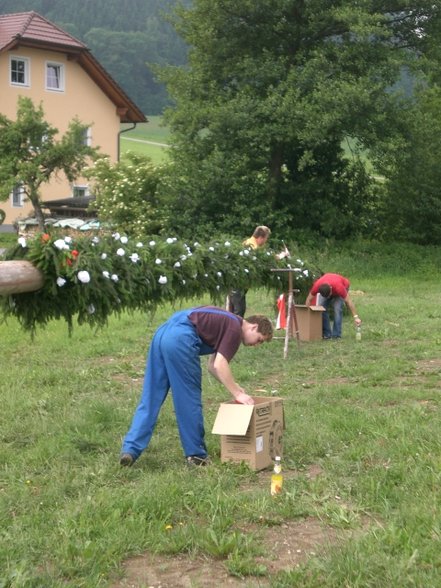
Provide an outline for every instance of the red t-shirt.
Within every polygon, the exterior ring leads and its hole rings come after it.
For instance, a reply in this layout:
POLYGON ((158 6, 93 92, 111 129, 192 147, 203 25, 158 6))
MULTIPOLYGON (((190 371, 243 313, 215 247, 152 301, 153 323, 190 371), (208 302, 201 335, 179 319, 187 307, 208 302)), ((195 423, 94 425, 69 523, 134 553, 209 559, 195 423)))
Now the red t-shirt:
POLYGON ((321 285, 325 284, 329 284, 332 289, 332 296, 338 296, 346 300, 350 283, 348 279, 338 274, 330 273, 326 273, 317 280, 313 285, 310 292, 313 296, 317 294, 321 285))
POLYGON ((197 312, 190 313, 189 320, 193 323, 200 338, 217 352, 221 353, 230 362, 242 343, 242 318, 235 315, 223 309, 211 306, 196 308, 197 312), (204 312, 204 309, 218 311, 216 312, 204 312))

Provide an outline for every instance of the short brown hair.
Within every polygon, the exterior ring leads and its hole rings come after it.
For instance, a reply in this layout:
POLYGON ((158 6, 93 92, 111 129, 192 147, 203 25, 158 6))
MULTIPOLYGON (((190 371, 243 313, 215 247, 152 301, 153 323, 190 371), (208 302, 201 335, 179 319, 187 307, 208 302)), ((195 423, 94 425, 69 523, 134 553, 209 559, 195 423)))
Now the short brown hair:
POLYGON ((254 231, 253 233, 253 237, 257 238, 261 237, 265 237, 267 238, 271 235, 271 230, 266 226, 257 226, 254 231))
POLYGON ((329 284, 325 283, 324 283, 318 288, 318 292, 319 292, 322 297, 327 298, 330 296, 331 292, 331 287, 329 284))
POLYGON ((271 320, 267 317, 258 313, 257 315, 253 315, 244 319, 251 324, 257 324, 258 328, 257 331, 264 336, 268 342, 272 340, 273 334, 273 326, 271 320))

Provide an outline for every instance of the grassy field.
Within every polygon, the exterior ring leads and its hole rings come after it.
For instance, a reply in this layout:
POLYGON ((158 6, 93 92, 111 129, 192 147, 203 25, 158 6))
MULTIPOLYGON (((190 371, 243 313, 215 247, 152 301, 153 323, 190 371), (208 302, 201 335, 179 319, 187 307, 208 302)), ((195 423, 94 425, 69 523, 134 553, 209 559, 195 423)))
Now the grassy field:
MULTIPOLYGON (((291 344, 287 360, 283 360, 283 340, 253 349, 241 349, 233 362, 234 377, 252 394, 261 389, 284 398, 286 424, 283 461, 285 479, 283 494, 275 499, 270 496, 270 471, 254 473, 245 467, 219 463, 219 439, 210 433, 219 403, 229 396, 209 375, 204 375, 203 396, 208 446, 213 464, 197 472, 185 467, 170 397, 164 405, 151 445, 132 469, 122 469, 118 464, 119 449, 140 393, 146 351, 152 332, 173 310, 165 307, 153 317, 124 315, 111 320, 107 329, 97 332, 77 326, 69 339, 65 324, 53 322, 32 341, 14 322, 0 325, 1 378, 0 513, 1 519, 0 586, 9 588, 48 587, 244 586, 301 587, 440 587, 441 557, 441 405, 440 392, 441 356, 439 271, 441 254, 436 248, 355 244, 350 248, 322 250, 313 258, 310 252, 295 252, 326 269, 350 276, 354 301, 363 322, 362 342, 356 342, 350 317, 345 316, 343 340, 291 344), (211 582, 203 583, 202 570, 211 582)), ((248 294, 249 310, 275 315, 273 297, 259 290, 248 294)))
MULTIPOLYGON (((144 123, 138 124, 134 130, 130 130, 121 134, 121 150, 122 158, 129 151, 145 155, 151 158, 153 162, 159 163, 167 159, 167 147, 163 146, 168 144, 169 136, 169 132, 167 128, 161 125, 161 117, 157 116, 148 116, 148 123, 144 123)), ((130 127, 130 125, 122 125, 122 131, 130 127)))

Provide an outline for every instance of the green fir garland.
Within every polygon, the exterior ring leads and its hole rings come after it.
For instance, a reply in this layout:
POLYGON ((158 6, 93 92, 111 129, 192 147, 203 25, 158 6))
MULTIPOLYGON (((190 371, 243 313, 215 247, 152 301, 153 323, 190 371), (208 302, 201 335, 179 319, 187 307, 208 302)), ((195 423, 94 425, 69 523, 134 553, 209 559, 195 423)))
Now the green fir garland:
POLYGON ((178 302, 209 294, 214 304, 224 305, 226 296, 231 289, 245 289, 263 287, 274 290, 275 296, 287 290, 287 272, 272 272, 274 268, 293 268, 293 283, 304 298, 318 274, 299 259, 277 260, 274 252, 267 249, 252 250, 236 240, 221 238, 205 244, 184 242, 174 237, 150 237, 142 242, 118 233, 97 236, 69 236, 54 232, 37 234, 30 238, 19 237, 17 246, 8 251, 5 258, 9 260, 28 260, 44 274, 44 286, 36 292, 16 294, 0 297, 1 310, 4 317, 15 316, 24 328, 34 333, 37 327, 46 325, 50 320, 65 318, 71 331, 75 316, 79 324, 86 323, 94 327, 104 326, 111 314, 127 311, 139 310, 152 313, 160 305, 166 302, 178 302))

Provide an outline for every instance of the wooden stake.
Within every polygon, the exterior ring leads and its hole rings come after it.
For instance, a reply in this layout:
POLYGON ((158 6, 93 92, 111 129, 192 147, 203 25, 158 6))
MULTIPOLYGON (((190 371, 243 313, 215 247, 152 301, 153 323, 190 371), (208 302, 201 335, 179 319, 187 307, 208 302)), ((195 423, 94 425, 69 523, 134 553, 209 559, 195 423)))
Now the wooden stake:
POLYGON ((12 260, 10 261, 0 261, 0 295, 4 296, 21 293, 37 291, 44 285, 44 276, 31 262, 22 260, 12 260))

